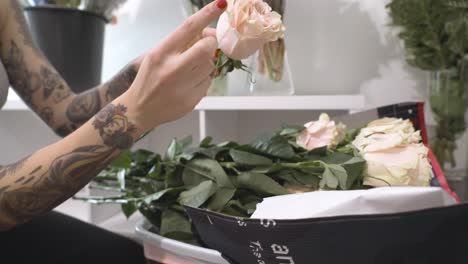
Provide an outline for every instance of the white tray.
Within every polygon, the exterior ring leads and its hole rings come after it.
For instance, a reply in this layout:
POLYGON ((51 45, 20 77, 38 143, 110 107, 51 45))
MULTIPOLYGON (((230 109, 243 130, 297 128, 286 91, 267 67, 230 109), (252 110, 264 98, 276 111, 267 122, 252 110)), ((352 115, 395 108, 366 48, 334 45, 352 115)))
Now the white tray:
POLYGON ((147 259, 167 264, 229 264, 221 255, 221 253, 217 251, 192 245, 163 237, 154 233, 148 231, 151 225, 145 221, 141 221, 136 227, 136 233, 139 239, 143 241, 145 255, 147 259))

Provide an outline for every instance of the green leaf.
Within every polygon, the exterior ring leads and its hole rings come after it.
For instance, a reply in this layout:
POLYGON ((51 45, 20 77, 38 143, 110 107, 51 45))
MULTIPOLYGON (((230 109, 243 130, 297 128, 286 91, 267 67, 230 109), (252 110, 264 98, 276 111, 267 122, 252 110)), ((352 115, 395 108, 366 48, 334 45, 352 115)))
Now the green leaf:
POLYGON ((169 160, 175 160, 176 156, 180 154, 181 154, 182 150, 183 150, 182 145, 176 140, 178 139, 173 139, 170 144, 167 150, 166 155, 166 159, 169 160))
POLYGON ((262 156, 254 154, 247 152, 231 149, 230 154, 233 160, 237 163, 241 165, 256 166, 272 165, 273 163, 271 160, 262 156))
POLYGON ((338 145, 338 147, 346 146, 347 145, 352 143, 360 132, 361 129, 350 129, 346 132, 345 137, 338 145))
POLYGON ((193 140, 192 136, 188 136, 185 138, 178 142, 180 143, 179 144, 181 145, 182 149, 183 150, 190 146, 193 142, 193 140))
POLYGON ((148 161, 148 160, 153 158, 156 156, 155 153, 152 152, 147 150, 142 149, 138 149, 140 150, 134 151, 131 155, 132 159, 137 163, 142 162, 148 161))
POLYGON ((197 156, 201 156, 215 160, 218 154, 224 151, 228 150, 228 148, 223 148, 215 146, 211 146, 213 147, 205 148, 193 148, 186 151, 181 155, 181 159, 182 158, 189 161, 193 159, 197 156))
POLYGON ((148 177, 153 179, 160 180, 164 180, 161 178, 162 170, 162 166, 160 162, 157 162, 150 170, 148 173, 148 177))
MULTIPOLYGON (((300 183, 299 185, 304 185, 311 188, 318 189, 319 183, 320 183, 320 179, 316 173, 307 172, 297 171, 291 171, 292 173, 292 175, 296 181, 300 183)), ((295 182, 290 182, 293 183, 295 182)))
POLYGON ((337 178, 333 173, 327 166, 324 171, 323 176, 322 174, 322 179, 320 182, 320 188, 323 189, 332 189, 334 190, 338 188, 339 182, 337 178))
POLYGON ((348 174, 348 178, 346 186, 349 190, 357 181, 362 180, 366 166, 367 165, 365 160, 361 157, 353 157, 353 158, 346 162, 346 163, 342 164, 343 168, 347 171, 348 174))
POLYGON ((218 186, 222 187, 235 188, 224 170, 218 162, 214 160, 208 159, 194 159, 185 165, 183 176, 183 180, 186 185, 191 186, 199 184, 202 178, 208 179, 217 182, 218 186))
POLYGON ((179 187, 184 185, 183 179, 180 170, 182 169, 178 168, 168 168, 166 171, 164 176, 166 185, 167 188, 174 187, 179 187))
POLYGON ((207 207, 210 210, 215 211, 219 211, 223 208, 224 208, 227 203, 233 198, 236 191, 236 189, 226 188, 219 188, 215 194, 211 199, 207 207))
POLYGON ((302 132, 305 128, 304 126, 291 126, 285 125, 280 132, 280 135, 283 136, 296 136, 302 132))
POLYGON ((239 144, 235 142, 227 141, 225 142, 223 142, 216 145, 217 147, 222 148, 235 148, 239 146, 239 144))
POLYGON ((223 207, 222 213, 233 216, 242 217, 247 217, 248 215, 248 209, 244 207, 244 206, 240 201, 236 200, 232 200, 228 202, 224 208, 223 207))
POLYGON ((167 209, 162 213, 161 222, 160 233, 162 236, 178 240, 183 240, 181 241, 193 239, 192 227, 190 222, 187 216, 177 211, 171 209, 167 209))
POLYGON ((328 148, 327 146, 323 146, 325 147, 316 148, 308 151, 302 154, 303 158, 310 161, 310 160, 314 161, 315 160, 319 160, 325 158, 328 153, 328 148))
POLYGON ((348 175, 347 171, 340 165, 335 164, 331 164, 327 166, 329 167, 328 168, 338 180, 340 189, 342 190, 346 190, 348 189, 347 185, 348 175))
POLYGON ((276 163, 272 165, 265 165, 257 166, 251 170, 251 172, 263 174, 273 174, 280 171, 284 168, 281 164, 282 163, 276 163))
POLYGON ((187 191, 181 193, 179 197, 178 202, 182 205, 194 207, 198 208, 202 205, 216 192, 217 188, 213 181, 204 181, 197 186, 187 191))
POLYGON ((109 165, 113 167, 115 168, 126 169, 127 169, 131 167, 132 159, 132 155, 131 151, 127 150, 125 151, 124 151, 109 165))
POLYGON ((212 137, 207 137, 205 138, 201 141, 200 146, 202 148, 209 148, 211 146, 213 139, 212 137))
POLYGON ((249 145, 260 153, 275 157, 286 159, 294 159, 296 156, 293 148, 288 142, 288 140, 277 134, 272 135, 266 135, 258 137, 254 142, 249 145))
POLYGON ((127 218, 130 218, 138 209, 136 205, 137 204, 133 202, 129 202, 121 205, 121 208, 124 214, 127 218))
POLYGON ((328 164, 341 164, 346 162, 352 159, 354 157, 351 155, 339 152, 333 152, 331 153, 330 153, 326 156, 320 159, 322 161, 328 164))
POLYGON ((175 188, 169 188, 144 197, 143 201, 147 204, 149 204, 153 202, 157 201, 163 197, 166 194, 175 190, 175 188))
POLYGON ((277 195, 283 195, 289 193, 285 188, 275 181, 269 177, 263 174, 251 173, 241 173, 237 178, 237 183, 239 187, 266 194, 277 195))

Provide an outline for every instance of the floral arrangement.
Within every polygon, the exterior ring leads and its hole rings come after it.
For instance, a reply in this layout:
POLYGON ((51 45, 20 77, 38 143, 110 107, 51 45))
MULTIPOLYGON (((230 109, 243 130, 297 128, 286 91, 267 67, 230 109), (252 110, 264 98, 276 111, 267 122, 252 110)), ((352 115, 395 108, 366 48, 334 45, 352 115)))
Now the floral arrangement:
POLYGON ((423 70, 432 72, 430 103, 437 122, 436 136, 432 144, 432 148, 442 166, 448 164, 452 167, 456 166, 454 154, 456 147, 456 141, 466 130, 465 114, 468 107, 468 69, 467 65, 468 59, 468 0, 453 0, 449 1, 431 0, 426 1, 414 0, 392 0, 388 6, 394 25, 401 29, 399 36, 403 41, 405 46, 409 64, 423 70))
POLYGON ((285 126, 277 132, 260 136, 247 145, 229 141, 213 145, 211 138, 207 138, 195 147, 191 147, 191 138, 172 140, 164 156, 146 150, 130 151, 125 152, 92 182, 91 188, 117 191, 119 195, 112 197, 82 197, 76 198, 97 204, 108 203, 121 203, 123 211, 128 217, 138 210, 154 225, 153 231, 167 237, 190 243, 197 243, 197 235, 182 206, 198 207, 234 216, 247 217, 254 212, 257 204, 267 197, 301 192, 362 189, 383 186, 428 186, 431 179, 431 168, 428 158, 428 149, 422 144, 419 132, 415 130, 411 122, 407 120, 388 118, 377 120, 359 130, 349 130, 342 124, 332 121, 328 115, 322 114, 318 120, 310 122, 303 126, 285 126))

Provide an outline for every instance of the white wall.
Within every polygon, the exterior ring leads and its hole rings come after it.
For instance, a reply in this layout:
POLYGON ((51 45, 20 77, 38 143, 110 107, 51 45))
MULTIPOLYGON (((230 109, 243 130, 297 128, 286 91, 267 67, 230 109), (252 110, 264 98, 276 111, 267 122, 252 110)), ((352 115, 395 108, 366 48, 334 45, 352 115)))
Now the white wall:
MULTIPOLYGON (((421 98, 418 87, 424 87, 424 76, 416 70, 412 70, 406 65, 400 43, 388 25, 388 16, 384 6, 389 0, 290 0, 287 5, 286 24, 288 30, 286 36, 291 67, 293 71, 297 94, 346 94, 364 91, 370 96, 369 102, 373 104, 383 104, 421 98)), ((150 1, 138 0, 129 0, 128 7, 119 18, 119 24, 107 28, 103 73, 104 80, 110 77, 131 59, 143 53, 172 31, 183 19, 180 0, 154 0, 150 1)))

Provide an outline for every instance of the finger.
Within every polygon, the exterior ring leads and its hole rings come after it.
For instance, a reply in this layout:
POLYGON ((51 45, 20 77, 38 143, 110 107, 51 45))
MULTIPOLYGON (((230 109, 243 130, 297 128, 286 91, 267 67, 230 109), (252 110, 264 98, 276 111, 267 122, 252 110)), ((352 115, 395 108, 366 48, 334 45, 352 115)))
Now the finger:
POLYGON ((203 38, 210 37, 216 37, 216 29, 214 28, 205 28, 203 31, 202 36, 203 38))
POLYGON ((198 38, 202 35, 202 31, 207 27, 221 15, 224 11, 227 5, 227 0, 218 0, 212 2, 196 13, 190 17, 170 35, 167 39, 167 43, 180 50, 184 50, 189 43, 193 42, 193 40, 198 38))
POLYGON ((202 80, 199 84, 193 87, 192 88, 188 93, 190 96, 188 97, 185 105, 187 109, 187 111, 192 111, 208 93, 208 90, 211 85, 211 79, 209 78, 205 78, 207 79, 202 80))
POLYGON ((216 29, 207 27, 203 30, 202 34, 199 34, 182 49, 182 51, 185 51, 191 47, 197 42, 201 39, 207 37, 216 37, 216 29))
POLYGON ((191 71, 187 73, 186 76, 192 76, 191 79, 193 80, 194 86, 198 85, 202 81, 207 78, 211 78, 211 76, 214 71, 215 67, 214 63, 210 60, 207 60, 203 62, 199 62, 198 64, 188 70, 191 71))
POLYGON ((203 97, 207 96, 209 88, 210 88, 213 80, 212 78, 207 78, 203 80, 194 88, 196 91, 197 96, 196 97, 196 104, 198 104, 203 98, 203 97))
POLYGON ((213 57, 216 52, 218 44, 216 38, 212 37, 207 37, 199 41, 193 46, 182 54, 180 57, 182 65, 192 65, 195 63, 208 61, 213 62, 213 57))

